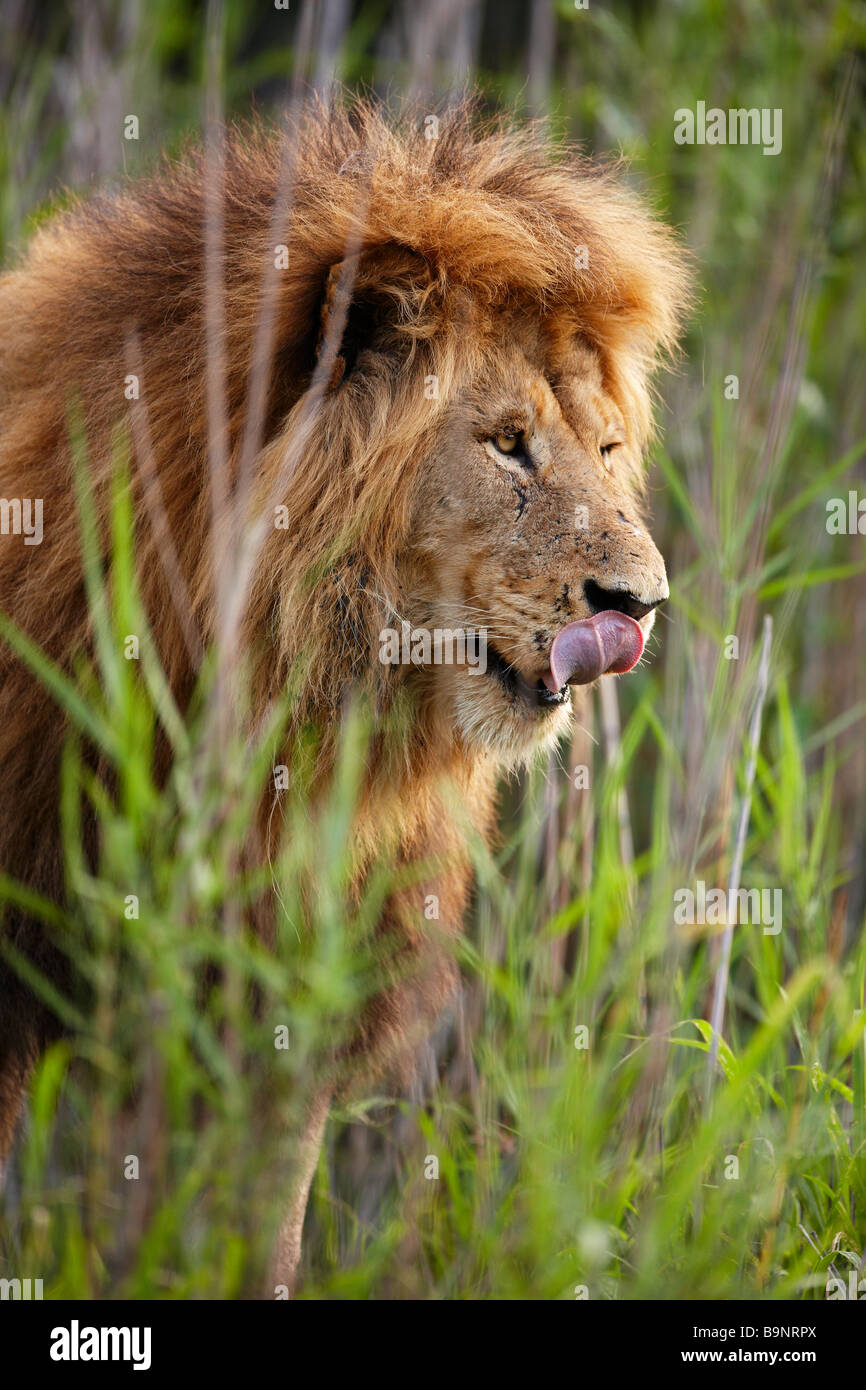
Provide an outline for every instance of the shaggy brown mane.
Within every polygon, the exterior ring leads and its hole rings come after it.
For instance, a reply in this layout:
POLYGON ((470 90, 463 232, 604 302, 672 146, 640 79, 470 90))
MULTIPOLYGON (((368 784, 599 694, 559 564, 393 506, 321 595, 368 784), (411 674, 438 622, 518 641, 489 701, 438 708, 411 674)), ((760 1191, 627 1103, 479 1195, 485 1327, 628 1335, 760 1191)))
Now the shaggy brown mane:
MULTIPOLYGON (((282 593, 297 592, 302 575, 330 570, 345 541, 347 503, 352 501, 358 570, 376 577, 379 593, 392 594, 390 566, 401 542, 400 521, 411 462, 434 414, 416 384, 435 371, 443 404, 460 369, 460 339, 474 306, 518 300, 573 311, 576 326, 602 350, 608 386, 644 442, 651 426, 649 379, 658 356, 674 346, 686 283, 681 254, 671 235, 622 184, 617 166, 600 167, 574 154, 554 162, 541 131, 494 124, 479 132, 471 106, 443 117, 439 139, 429 140, 415 114, 392 123, 374 102, 352 108, 312 106, 290 138, 258 125, 233 129, 225 156, 225 384, 231 454, 241 439, 265 275, 274 258, 273 205, 290 154, 290 213, 280 241, 288 247, 288 268, 278 273, 277 368, 272 374, 265 439, 309 386, 325 277, 351 246, 382 255, 373 277, 394 302, 401 328, 417 347, 400 382, 402 435, 396 442, 382 410, 369 416, 375 383, 364 383, 323 410, 316 439, 291 490, 296 548, 280 537, 282 593), (586 248, 587 268, 575 267, 576 248, 586 248)), ((208 532, 205 295, 205 152, 197 146, 147 179, 83 203, 46 224, 31 241, 24 264, 0 283, 3 338, 0 344, 0 481, 6 493, 43 495, 53 514, 48 546, 68 558, 77 548, 75 509, 51 507, 57 495, 69 498, 66 440, 69 392, 80 391, 97 470, 111 430, 124 415, 125 335, 133 325, 141 342, 142 393, 152 405, 153 444, 174 536, 208 636, 207 587, 199 582, 208 532)), ((46 622, 44 569, 32 563, 34 592, 21 572, 21 555, 7 548, 0 560, 0 603, 56 653, 73 647, 85 612, 80 604, 72 623, 71 594, 52 589, 54 615, 46 622)), ((143 571, 159 590, 161 565, 146 521, 139 531, 143 571)), ((170 664, 184 651, 173 631, 163 653, 170 664)), ((280 645, 288 656, 297 646, 287 631, 280 645)), ((298 614, 300 629, 312 637, 306 616, 298 614)), ((315 629, 328 639, 334 628, 325 623, 315 629)))

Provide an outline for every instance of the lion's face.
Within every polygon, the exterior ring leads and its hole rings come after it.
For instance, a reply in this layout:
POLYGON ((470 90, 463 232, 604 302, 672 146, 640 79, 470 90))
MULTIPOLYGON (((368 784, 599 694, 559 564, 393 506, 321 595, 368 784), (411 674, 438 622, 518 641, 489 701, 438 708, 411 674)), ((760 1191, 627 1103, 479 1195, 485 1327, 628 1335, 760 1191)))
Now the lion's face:
POLYGON ((623 672, 637 662, 653 624, 655 606, 669 596, 664 563, 646 530, 631 483, 638 464, 628 423, 605 388, 598 354, 574 335, 554 335, 545 326, 502 317, 493 325, 478 366, 447 407, 437 440, 421 471, 412 529, 412 555, 406 600, 411 624, 446 630, 464 628, 487 632, 478 664, 445 662, 425 669, 422 679, 429 697, 467 745, 492 752, 505 762, 517 763, 560 734, 570 715, 572 685, 587 684, 604 672, 623 672))

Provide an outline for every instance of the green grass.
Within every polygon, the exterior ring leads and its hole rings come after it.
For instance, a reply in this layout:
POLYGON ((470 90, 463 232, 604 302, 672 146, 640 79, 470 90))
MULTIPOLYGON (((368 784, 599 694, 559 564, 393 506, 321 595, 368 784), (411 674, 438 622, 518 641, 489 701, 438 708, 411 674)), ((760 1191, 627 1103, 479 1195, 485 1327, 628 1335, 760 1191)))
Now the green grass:
MULTIPOLYGON (((588 710, 572 747, 503 791, 503 840, 494 854, 475 842, 478 891, 459 957, 466 985, 458 1016, 421 1055, 420 1082, 400 1097, 363 1093, 334 1114, 312 1192, 301 1296, 313 1298, 649 1298, 823 1298, 830 1275, 866 1274, 866 1052, 863 831, 866 760, 863 741, 863 537, 827 535, 824 502, 862 484, 866 431, 862 395, 866 283, 856 259, 866 225, 863 114, 856 88, 841 105, 850 53, 864 37, 858 6, 742 6, 736 25, 725 5, 560 9, 552 93, 556 122, 602 150, 622 142, 635 170, 693 245, 703 294, 678 376, 666 383, 665 442, 652 455, 655 532, 672 570, 672 596, 651 663, 615 686, 621 735, 611 734, 612 702, 588 710), (783 929, 735 928, 718 1067, 707 1070, 718 932, 674 925, 674 892, 697 882, 726 886, 744 783, 763 613, 774 616, 774 642, 741 882, 783 891, 783 929), (784 108, 784 153, 673 146, 673 110, 697 102, 784 108), (574 789, 571 764, 589 767, 589 788, 574 789), (725 399, 724 379, 739 375, 739 400, 725 399), (724 655, 728 635, 740 638, 737 660, 724 655)), ((207 669, 189 712, 175 709, 136 600, 135 546, 119 457, 109 583, 90 565, 97 658, 71 681, 26 651, 70 718, 62 801, 71 893, 67 909, 27 901, 64 943, 89 985, 88 1007, 56 1000, 75 1032, 41 1061, 0 1232, 0 1272, 41 1276, 51 1297, 242 1297, 260 1293, 296 1123, 318 1051, 344 1037, 376 974, 368 933, 389 881, 383 867, 360 906, 348 906, 348 838, 369 729, 362 709, 349 722, 333 790, 322 806, 307 799, 301 765, 289 828, 270 866, 279 890, 275 941, 267 948, 243 926, 248 905, 271 891, 270 876, 243 872, 243 839, 287 709, 251 743, 216 738, 207 669), (96 872, 78 849, 82 794, 97 810, 103 836, 96 872), (151 754, 160 727, 176 755, 167 785, 155 786, 151 754), (109 794, 81 753, 83 739, 98 745, 114 774, 109 794), (140 660, 123 658, 125 634, 141 634, 140 660), (124 1178, 126 1155, 139 1156, 139 1179, 124 1178)), ((143 162, 200 112, 200 66, 187 55, 200 36, 189 7, 160 7, 137 71, 161 117, 143 162)), ((66 131, 50 122, 49 46, 41 48, 19 78, 29 97, 16 155, 37 151, 23 189, 3 166, 3 240, 14 236, 62 176, 66 131)), ((227 41, 233 110, 280 68, 282 50, 256 47, 251 7, 237 6, 227 41)), ((355 18, 345 69, 354 78, 397 79, 371 56, 373 6, 355 18)), ((517 52, 477 65, 485 89, 526 100, 517 52)), ((86 468, 78 501, 87 535, 86 468)), ((23 900, 9 878, 0 897, 23 900)))

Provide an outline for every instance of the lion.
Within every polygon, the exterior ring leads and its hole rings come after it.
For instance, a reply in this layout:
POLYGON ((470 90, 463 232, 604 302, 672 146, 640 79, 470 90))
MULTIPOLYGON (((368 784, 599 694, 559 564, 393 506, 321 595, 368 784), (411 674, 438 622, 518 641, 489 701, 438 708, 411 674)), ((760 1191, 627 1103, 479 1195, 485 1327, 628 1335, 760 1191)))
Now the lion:
MULTIPOLYGON (((39 499, 45 526, 40 544, 6 526, 0 544, 0 609, 67 673, 93 645, 74 496, 69 402, 79 404, 97 519, 107 535, 116 428, 129 426, 140 591, 174 695, 184 707, 220 621, 212 539, 232 548, 237 517, 259 533, 253 562, 237 576, 236 628, 253 661, 251 718, 260 717, 304 662, 284 760, 290 761, 292 731, 312 724, 322 732, 323 785, 348 694, 364 691, 380 724, 354 832, 358 880, 383 851, 395 864, 440 864, 436 880, 392 894, 383 910, 382 937, 401 964, 359 1021, 350 1061, 360 1075, 382 1072, 440 1015, 458 984, 453 955, 442 943, 460 932, 472 884, 465 820, 488 839, 495 833, 498 780, 548 751, 570 727, 574 691, 636 666, 668 588, 665 566, 646 525, 642 459, 653 428, 653 374, 675 351, 690 293, 688 260, 675 235, 624 182, 623 169, 550 148, 542 130, 479 122, 471 106, 444 112, 435 135, 417 115, 343 101, 306 107, 290 130, 243 124, 230 130, 219 160, 221 199, 211 199, 207 148, 193 146, 149 175, 77 203, 42 224, 17 265, 0 279, 0 487, 4 506, 39 499), (208 364, 213 338, 208 289, 214 224, 220 239, 225 480, 224 513, 213 512, 208 364), (431 890, 440 904, 435 937, 422 909, 431 890), (396 634, 397 659, 384 659, 385 634, 396 634), (445 633, 450 659, 435 659, 445 633), (202 645, 188 638, 191 615, 202 645), (154 523, 153 489, 164 525, 154 523)), ((0 870, 60 901, 64 891, 57 785, 66 724, 50 694, 7 647, 0 667, 0 870)), ((4 966, 0 1034, 0 1158, 8 1153, 33 1063, 61 1025, 4 966)), ((291 1286, 297 1269, 304 1210, 332 1094, 326 1086, 311 1101, 273 1276, 291 1286)), ((3 932, 63 989, 66 968, 22 908, 6 907, 3 932)))

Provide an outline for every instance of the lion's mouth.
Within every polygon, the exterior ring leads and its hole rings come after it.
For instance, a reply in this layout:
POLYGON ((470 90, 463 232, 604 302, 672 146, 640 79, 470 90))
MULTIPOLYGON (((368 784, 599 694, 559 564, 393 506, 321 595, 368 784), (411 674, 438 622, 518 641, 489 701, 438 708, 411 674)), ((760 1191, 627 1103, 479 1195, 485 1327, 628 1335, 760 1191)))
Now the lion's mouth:
POLYGON ((487 674, 497 679, 510 698, 522 701, 527 707, 541 711, 558 707, 567 702, 569 693, 567 684, 556 690, 551 690, 542 678, 533 682, 526 679, 515 665, 509 663, 495 648, 488 644, 487 649, 487 674))
POLYGON ((644 635, 638 623, 626 614, 615 610, 604 610, 590 617, 569 623, 556 634, 550 649, 549 669, 533 683, 489 644, 487 650, 487 671, 498 680, 509 695, 538 710, 553 709, 567 702, 570 686, 589 684, 604 674, 623 674, 635 666, 643 653, 644 635))

